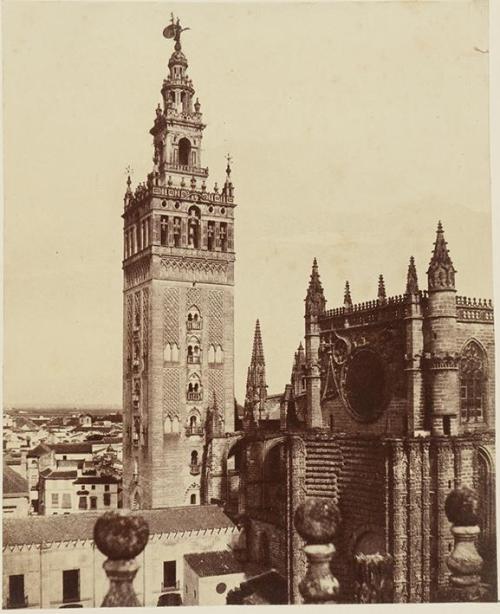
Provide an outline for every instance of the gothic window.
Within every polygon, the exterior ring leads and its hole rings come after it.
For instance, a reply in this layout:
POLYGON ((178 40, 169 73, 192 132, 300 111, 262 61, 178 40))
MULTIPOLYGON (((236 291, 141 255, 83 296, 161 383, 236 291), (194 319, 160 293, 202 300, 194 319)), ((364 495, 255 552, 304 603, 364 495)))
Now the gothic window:
POLYGON ((371 422, 377 419, 385 408, 389 399, 389 390, 387 376, 387 367, 381 356, 372 350, 361 350, 352 355, 347 367, 344 388, 344 394, 353 413, 355 418, 363 422, 371 422))
POLYGON ((460 366, 460 395, 461 419, 463 422, 480 421, 484 420, 486 370, 485 357, 484 352, 477 342, 471 340, 466 346, 462 352, 460 366))
POLYGON ((199 376, 194 372, 189 379, 187 390, 187 401, 198 401, 202 400, 202 389, 201 382, 199 376))
POLYGON ((191 465, 197 465, 198 463, 198 452, 196 451, 192 451, 191 454, 191 465))
POLYGON ((188 166, 190 158, 191 146, 190 140, 184 137, 180 139, 178 147, 179 153, 179 164, 182 166, 188 166))
POLYGON ((193 415, 192 415, 189 420, 190 426, 192 429, 196 428, 197 424, 197 417, 193 415))
POLYGON ((160 242, 162 246, 167 246, 168 244, 168 216, 166 216, 162 215, 160 219, 160 242))

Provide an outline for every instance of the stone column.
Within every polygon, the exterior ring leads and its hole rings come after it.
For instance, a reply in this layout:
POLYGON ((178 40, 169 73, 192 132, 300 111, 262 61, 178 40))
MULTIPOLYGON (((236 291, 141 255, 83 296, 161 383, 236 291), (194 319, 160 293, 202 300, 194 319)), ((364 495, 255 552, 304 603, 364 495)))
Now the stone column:
POLYGON ((407 459, 402 441, 400 440, 393 443, 393 463, 392 486, 393 498, 392 502, 393 510, 393 525, 392 527, 393 535, 394 579, 394 602, 407 602, 407 559, 408 553, 407 536, 407 459))
POLYGON ((101 607, 141 607, 133 588, 133 581, 139 568, 135 557, 143 551, 149 538, 149 528, 145 520, 140 516, 127 515, 114 512, 108 512, 97 519, 94 529, 94 542, 102 553, 109 558, 104 562, 103 567, 110 581, 110 587, 104 599, 101 607))

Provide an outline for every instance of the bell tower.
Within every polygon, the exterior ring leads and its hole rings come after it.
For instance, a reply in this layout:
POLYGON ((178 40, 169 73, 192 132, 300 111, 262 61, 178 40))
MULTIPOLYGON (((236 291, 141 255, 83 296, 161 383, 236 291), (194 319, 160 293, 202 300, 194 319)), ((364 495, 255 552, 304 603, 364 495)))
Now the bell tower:
POLYGON ((191 80, 187 74, 188 63, 181 46, 181 25, 173 20, 164 30, 164 37, 175 39, 175 47, 168 63, 168 73, 161 88, 162 102, 157 108, 151 133, 154 147, 153 168, 145 181, 132 190, 129 176, 124 201, 124 330, 123 377, 124 429, 124 506, 147 509, 200 503, 203 452, 206 441, 208 410, 215 402, 218 408, 222 432, 234 431, 234 381, 233 318, 234 246, 233 242, 234 204, 229 155, 223 188, 208 189, 208 169, 202 166, 201 145, 204 128, 200 106, 191 80))

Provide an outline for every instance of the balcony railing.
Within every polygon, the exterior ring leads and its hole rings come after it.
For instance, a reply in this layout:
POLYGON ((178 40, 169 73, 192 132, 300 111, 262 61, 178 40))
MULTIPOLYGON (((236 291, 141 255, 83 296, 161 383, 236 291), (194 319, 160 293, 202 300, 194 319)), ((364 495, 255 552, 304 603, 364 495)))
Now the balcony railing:
POLYGON ((190 401, 201 401, 202 399, 202 392, 197 392, 189 391, 191 392, 187 392, 187 400, 190 401))
POLYGON ((187 330, 201 330, 202 328, 202 320, 187 320, 187 330))
POLYGON ((187 359, 188 364, 200 364, 201 360, 201 356, 199 355, 189 355, 188 354, 187 359))
POLYGON ((169 592, 176 591, 180 590, 180 582, 178 579, 173 585, 170 581, 169 583, 162 582, 161 587, 161 592, 169 592))
POLYGON ((193 435, 202 436, 204 433, 204 428, 201 426, 189 426, 187 427, 186 428, 186 435, 189 436, 193 435))
POLYGON ((204 177, 208 177, 208 168, 204 168, 188 165, 184 165, 171 163, 167 163, 166 166, 167 171, 171 171, 185 173, 204 177))
POLYGON ((23 597, 8 597, 7 600, 7 609, 14 609, 27 608, 28 606, 28 598, 25 594, 23 597))
POLYGON ((198 463, 191 463, 190 467, 190 471, 191 475, 198 475, 200 472, 200 464, 198 463))

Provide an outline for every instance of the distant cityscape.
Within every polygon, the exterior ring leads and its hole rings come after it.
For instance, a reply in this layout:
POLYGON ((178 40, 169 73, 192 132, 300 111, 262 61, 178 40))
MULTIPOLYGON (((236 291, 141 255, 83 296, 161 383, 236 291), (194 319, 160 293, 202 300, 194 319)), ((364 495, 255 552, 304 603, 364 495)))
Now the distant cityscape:
POLYGON ((3 513, 5 517, 24 517, 34 515, 54 515, 84 512, 88 510, 102 510, 115 509, 122 506, 122 414, 120 410, 100 407, 66 408, 60 406, 42 407, 13 407, 4 409, 3 424, 3 513))

